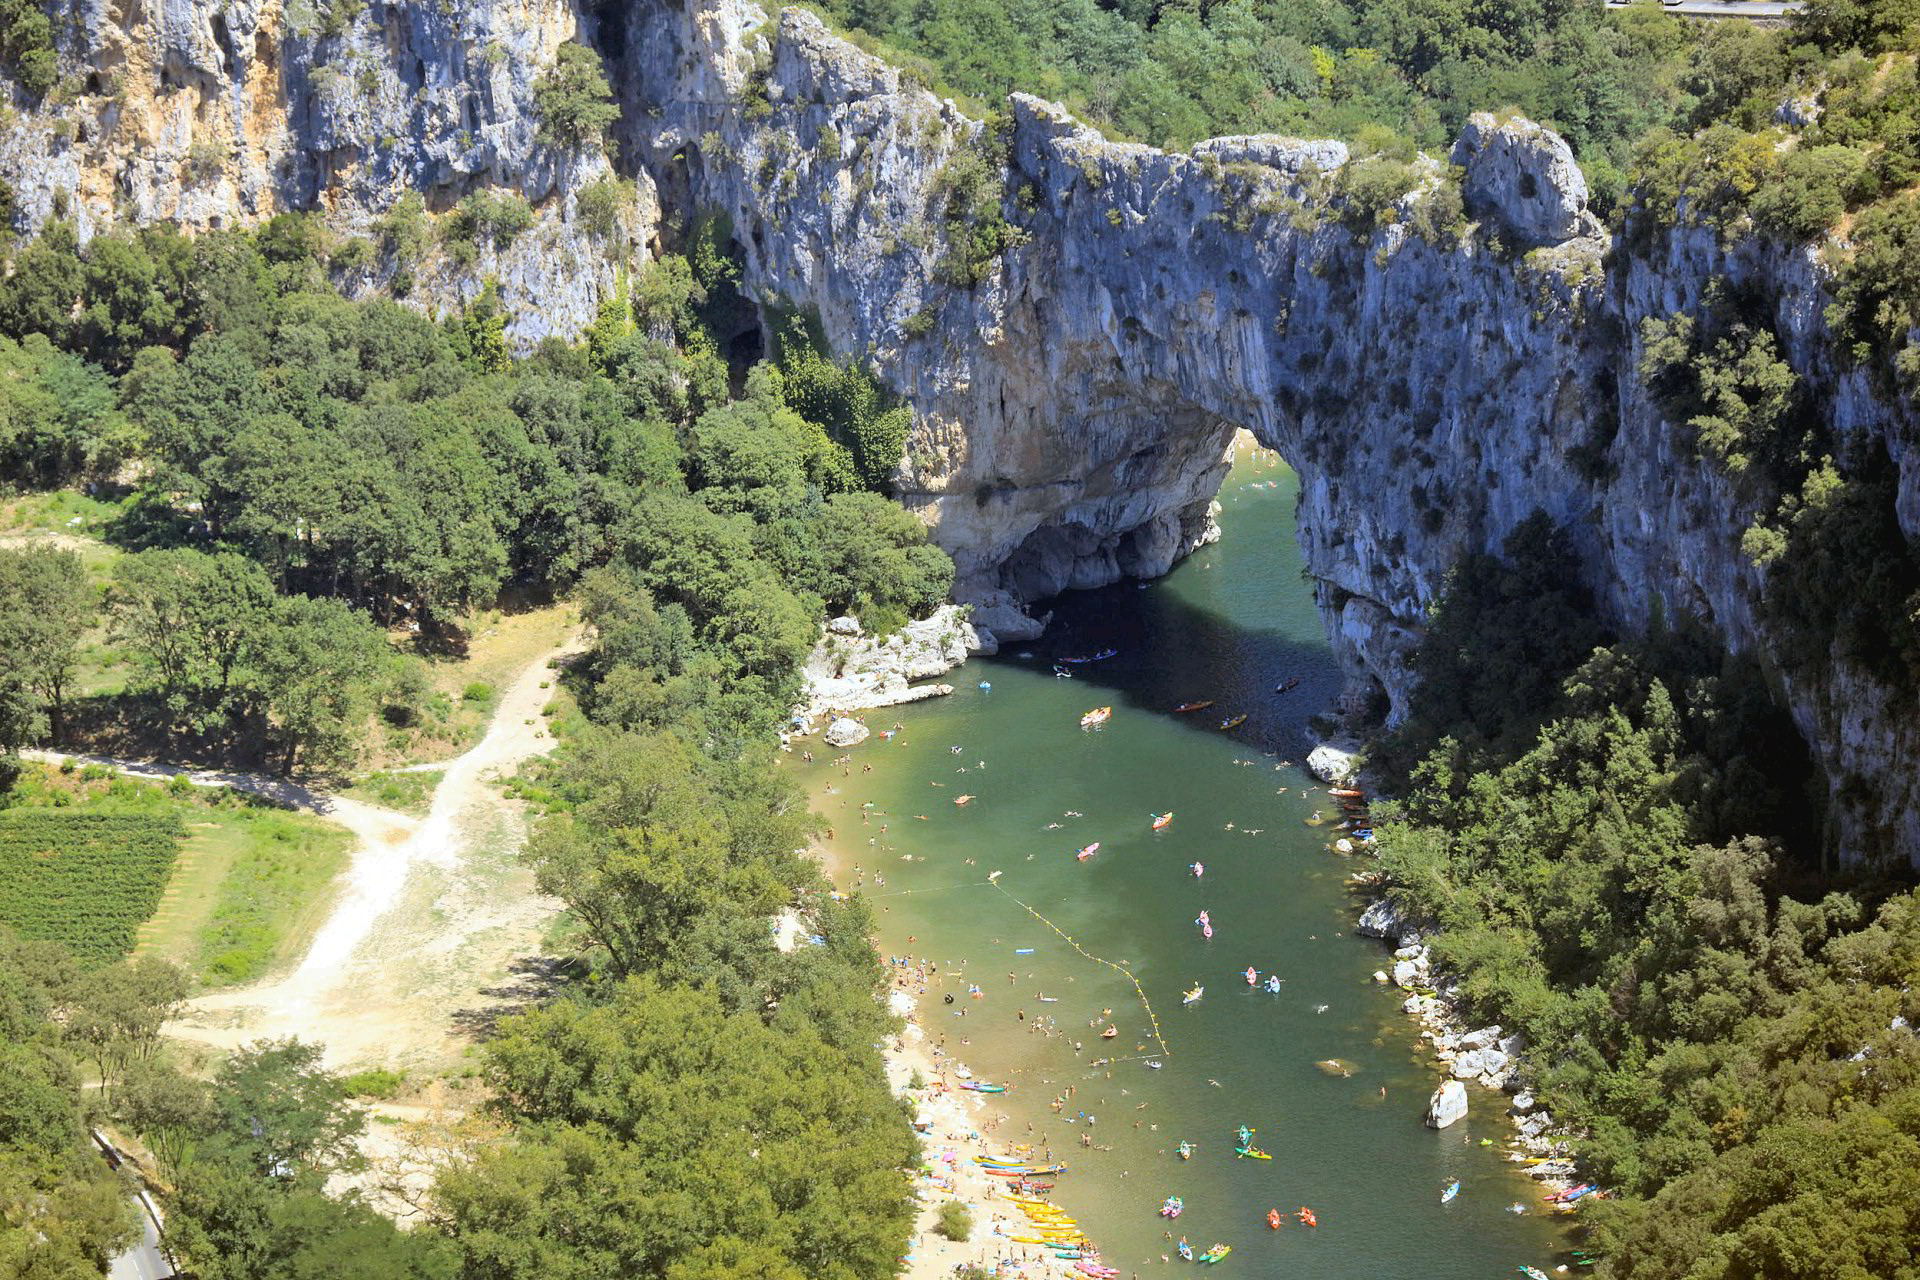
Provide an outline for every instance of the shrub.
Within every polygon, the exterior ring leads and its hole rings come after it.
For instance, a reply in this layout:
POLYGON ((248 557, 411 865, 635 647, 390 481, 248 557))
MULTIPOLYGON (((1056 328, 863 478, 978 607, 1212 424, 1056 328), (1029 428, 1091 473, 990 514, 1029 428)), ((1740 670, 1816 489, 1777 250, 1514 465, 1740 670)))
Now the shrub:
POLYGON ((580 190, 575 198, 578 221, 591 234, 603 239, 611 239, 617 228, 618 215, 626 202, 626 194, 620 181, 611 174, 606 174, 580 190))
POLYGON ((382 1068, 374 1068, 347 1075, 340 1082, 343 1090, 350 1096, 363 1098, 386 1099, 394 1096, 407 1079, 406 1071, 394 1071, 382 1068))
POLYGON ((496 193, 478 189, 461 201, 444 226, 443 231, 450 248, 462 242, 474 247, 490 242, 495 249, 507 248, 517 236, 533 224, 533 212, 527 201, 513 191, 496 193))
POLYGON ((619 116, 600 58, 584 45, 571 42, 559 46, 553 66, 539 78, 534 89, 535 108, 540 120, 540 139, 548 144, 576 150, 602 141, 607 129, 619 116))
POLYGON ((939 1211, 936 1229, 950 1240, 964 1243, 970 1236, 973 1225, 972 1211, 966 1203, 956 1200, 944 1202, 939 1211))
POLYGON ((475 681, 466 685, 462 694, 463 701, 474 703, 484 703, 491 702, 496 694, 492 685, 483 681, 475 681))

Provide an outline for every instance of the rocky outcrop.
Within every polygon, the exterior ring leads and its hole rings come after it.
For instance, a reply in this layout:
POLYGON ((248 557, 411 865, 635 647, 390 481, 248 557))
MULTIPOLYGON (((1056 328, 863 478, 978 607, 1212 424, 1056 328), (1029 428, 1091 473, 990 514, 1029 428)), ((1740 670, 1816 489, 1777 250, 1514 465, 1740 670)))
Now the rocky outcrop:
MULTIPOLYGON (((271 4, 261 0, 165 0, 117 8, 98 0, 77 0, 63 31, 61 100, 12 113, 0 130, 0 175, 15 193, 17 226, 32 227, 63 211, 84 240, 112 225, 166 221, 191 231, 249 224, 288 210, 319 210, 343 234, 365 234, 403 194, 420 193, 430 211, 443 211, 473 190, 515 194, 534 206, 535 224, 503 247, 483 240, 470 258, 430 252, 406 263, 415 302, 440 312, 473 298, 487 278, 497 278, 511 317, 509 333, 523 348, 550 334, 571 337, 592 320, 622 266, 655 239, 659 204, 645 174, 624 181, 611 235, 580 226, 577 193, 612 170, 602 149, 556 149, 541 140, 533 89, 561 43, 595 35, 594 8, 567 0, 457 0, 453 3, 271 4)), ((342 279, 349 288, 386 288, 393 273, 383 270, 342 279)))
POLYGON ((1498 120, 1487 112, 1471 116, 1452 152, 1451 161, 1463 170, 1462 195, 1468 214, 1489 221, 1524 246, 1553 245, 1600 233, 1600 223, 1587 209, 1588 189, 1569 145, 1555 133, 1525 119, 1498 120))
POLYGON ((1909 695, 1845 652, 1820 669, 1787 668, 1758 608, 1767 575, 1739 551, 1755 512, 1650 398, 1635 374, 1642 321, 1700 307, 1718 281, 1757 301, 1836 436, 1898 472, 1898 527, 1920 538, 1920 437, 1910 405, 1883 396, 1836 348, 1823 317, 1828 291, 1812 255, 1702 230, 1610 239, 1586 208, 1586 189, 1564 141, 1524 119, 1473 118, 1446 166, 1427 160, 1406 170, 1412 190, 1376 208, 1348 195, 1340 144, 1264 137, 1212 139, 1180 154, 1106 140, 1054 104, 1017 94, 978 121, 795 9, 775 14, 745 0, 643 0, 613 8, 561 0, 286 8, 249 0, 168 0, 124 11, 76 0, 63 58, 83 90, 57 109, 19 110, 0 128, 0 164, 26 227, 64 204, 86 232, 124 218, 213 227, 309 207, 356 234, 409 190, 440 211, 476 187, 516 192, 536 206, 533 230, 468 262, 423 263, 415 297, 443 309, 499 277, 519 343, 579 331, 655 233, 656 214, 723 209, 760 297, 814 309, 837 351, 864 355, 916 413, 895 481, 959 565, 958 595, 1004 636, 1032 631, 1015 606, 1062 590, 1158 573, 1215 533, 1210 512, 1233 430, 1244 426, 1301 472, 1298 535, 1327 632, 1350 675, 1345 707, 1397 718, 1416 679, 1408 661, 1451 567, 1541 509, 1573 532, 1581 577, 1622 627, 1689 620, 1770 670, 1830 785, 1833 843, 1845 858, 1920 857, 1920 721, 1909 695), (559 42, 577 37, 603 50, 623 111, 614 135, 629 207, 607 240, 579 225, 577 193, 608 170, 603 154, 558 154, 539 139, 532 89, 559 42))
POLYGON ((993 633, 976 630, 965 608, 948 604, 922 620, 911 622, 888 636, 869 635, 852 616, 829 620, 821 639, 803 664, 804 694, 798 717, 803 733, 822 716, 903 704, 952 693, 951 685, 912 683, 940 675, 962 663, 973 654, 995 652, 993 633))
MULTIPOLYGON (((1573 532, 1582 575, 1612 619, 1627 629, 1688 619, 1773 669, 1780 644, 1756 614, 1765 574, 1739 551, 1754 513, 1651 400, 1635 374, 1641 321, 1700 306, 1718 279, 1766 300, 1792 366, 1815 392, 1836 434, 1888 455, 1900 474, 1900 527, 1920 537, 1920 487, 1910 406, 1881 399, 1841 358, 1823 325, 1824 282, 1811 256, 1700 230, 1627 241, 1602 232, 1566 143, 1527 120, 1475 117, 1454 151, 1470 227, 1445 227, 1447 170, 1416 165, 1414 189, 1386 209, 1360 208, 1341 192, 1344 147, 1276 138, 1215 139, 1181 154, 1107 141, 1053 104, 1014 94, 990 129, 790 9, 769 29, 739 0, 710 0, 687 13, 655 5, 630 10, 625 45, 647 53, 627 77, 646 107, 633 147, 654 165, 683 164, 689 198, 727 211, 758 290, 816 310, 838 350, 865 353, 917 411, 897 483, 958 562, 962 600, 1002 591, 1025 600, 1159 570, 1211 534, 1208 510, 1232 428, 1243 425, 1301 472, 1298 534, 1329 636, 1351 675, 1344 706, 1398 718, 1416 679, 1407 662, 1449 570, 1467 551, 1490 550, 1537 509, 1573 532), (960 198, 986 174, 1007 247, 983 267, 955 246, 954 230, 981 219, 979 201, 960 198)), ((1843 856, 1920 858, 1920 715, 1856 661, 1837 653, 1829 670, 1782 679, 1780 687, 1830 784, 1833 840, 1843 856)))

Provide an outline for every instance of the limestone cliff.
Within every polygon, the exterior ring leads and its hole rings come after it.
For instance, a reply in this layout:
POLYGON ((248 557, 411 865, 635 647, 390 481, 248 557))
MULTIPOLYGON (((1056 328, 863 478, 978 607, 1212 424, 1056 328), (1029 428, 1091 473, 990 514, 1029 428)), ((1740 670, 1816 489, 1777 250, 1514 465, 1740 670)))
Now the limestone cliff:
MULTIPOLYGON (((593 36, 591 10, 559 0, 363 4, 350 0, 159 0, 149 4, 73 0, 59 18, 62 82, 37 109, 13 111, 0 129, 0 172, 15 194, 18 224, 34 227, 58 210, 70 215, 83 239, 113 223, 167 221, 192 231, 249 224, 286 210, 320 209, 340 231, 364 234, 401 195, 418 191, 436 213, 478 188, 514 191, 536 207, 536 224, 503 249, 482 242, 471 265, 436 254, 408 265, 417 299, 439 311, 473 297, 486 277, 498 279, 513 319, 512 335, 524 345, 551 333, 570 336, 592 320, 620 265, 654 238, 658 214, 651 185, 641 176, 610 238, 591 238, 576 224, 578 190, 610 170, 606 154, 561 152, 539 141, 533 87, 562 41, 593 36)), ((351 289, 383 288, 389 277, 363 272, 341 282, 351 289)))
MULTIPOLYGON (((408 189, 442 210, 475 186, 511 187, 536 206, 535 230, 469 267, 430 263, 417 294, 442 307, 501 276, 519 341, 579 330, 667 213, 725 209, 760 296, 814 308, 839 352, 867 356, 917 413, 897 485, 955 556, 976 623, 1003 632, 1022 625, 1016 603, 1129 575, 1155 575, 1213 532, 1208 513, 1231 430, 1247 426, 1302 473, 1299 536, 1330 637, 1350 672, 1349 706, 1402 711, 1413 679, 1405 663, 1448 570, 1467 550, 1489 548, 1538 507, 1574 530, 1588 583, 1620 624, 1693 618, 1769 665, 1779 647, 1755 608, 1765 577, 1738 549, 1753 512, 1664 416, 1634 375, 1642 319, 1699 307, 1716 277, 1737 280, 1769 305, 1786 355, 1838 432, 1887 455, 1900 474, 1899 527, 1920 537, 1912 406, 1886 400, 1837 354, 1823 323, 1823 276, 1809 255, 1687 231, 1631 243, 1602 230, 1564 142, 1526 121, 1476 118, 1448 159, 1416 165, 1412 190, 1375 213, 1350 194, 1339 143, 1223 137, 1178 154, 1105 140, 1050 104, 1020 95, 977 121, 793 9, 776 15, 744 0, 653 0, 593 9, 563 0, 455 0, 427 5, 191 0, 125 8, 76 0, 63 37, 71 96, 59 109, 16 112, 0 129, 0 165, 28 226, 65 199, 84 228, 157 217, 206 228, 306 207, 360 231, 408 189), (636 198, 611 245, 578 227, 574 196, 611 163, 604 155, 558 155, 537 138, 532 85, 559 42, 573 37, 601 49, 623 108, 614 151, 636 198), (1473 226, 1456 235, 1444 210, 1455 186, 1473 226)), ((1920 858, 1920 717, 1869 670, 1839 655, 1815 675, 1781 679, 1781 690, 1830 781, 1835 842, 1847 855, 1920 858)))
MULTIPOLYGON (((725 208, 762 292, 815 308, 839 350, 866 354, 917 409, 899 486, 959 561, 962 597, 982 601, 989 628, 1007 617, 1004 602, 1161 571, 1210 532, 1207 514, 1229 431, 1245 425, 1302 473, 1299 535, 1328 632, 1351 673, 1348 703, 1402 712, 1413 679, 1405 663, 1448 570, 1465 551, 1492 547, 1537 508, 1573 530, 1593 591, 1622 626, 1693 618, 1768 665, 1776 647, 1756 612, 1765 577, 1738 549, 1753 513, 1652 402, 1635 373, 1641 320, 1699 308, 1717 277, 1769 298, 1789 361, 1841 433, 1886 450, 1901 474, 1900 527, 1920 537, 1920 499, 1910 406, 1886 402, 1836 356, 1823 324, 1824 283, 1810 256, 1748 241, 1726 248, 1709 231, 1675 233, 1636 251, 1587 213, 1585 185, 1563 141, 1529 122, 1476 118, 1451 154, 1473 229, 1456 238, 1421 213, 1448 178, 1436 163, 1382 220, 1360 217, 1332 175, 1348 158, 1339 143, 1217 138, 1180 155, 1105 140, 1052 105, 1016 94, 993 125, 971 119, 792 9, 772 27, 744 3, 632 9, 627 93, 642 107, 632 146, 698 202, 725 208), (957 175, 983 162, 994 171, 1010 245, 974 284, 955 268, 957 175)), ((1832 837, 1848 856, 1920 858, 1920 724, 1895 690, 1838 654, 1820 674, 1780 685, 1833 790, 1832 837)))

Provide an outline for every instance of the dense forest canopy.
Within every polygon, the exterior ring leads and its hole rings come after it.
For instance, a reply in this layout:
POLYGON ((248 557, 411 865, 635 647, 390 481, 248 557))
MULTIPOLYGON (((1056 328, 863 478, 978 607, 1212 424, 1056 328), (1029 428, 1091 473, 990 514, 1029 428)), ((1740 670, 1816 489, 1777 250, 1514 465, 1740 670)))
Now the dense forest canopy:
POLYGON ((884 492, 901 453, 906 414, 861 369, 824 354, 806 317, 782 313, 774 360, 731 368, 717 353, 746 310, 722 221, 689 227, 687 248, 626 278, 583 340, 511 358, 493 290, 442 323, 386 299, 347 300, 329 284, 329 267, 363 252, 294 214, 258 230, 187 238, 161 228, 97 236, 82 249, 62 222, 20 248, 0 293, 0 461, 18 486, 83 485, 118 502, 103 592, 77 551, 55 546, 0 550, 0 750, 138 719, 181 752, 294 768, 345 765, 368 733, 420 714, 420 657, 460 644, 462 619, 503 592, 575 592, 596 639, 568 682, 581 710, 557 761, 526 789, 543 812, 525 855, 543 888, 569 906, 575 980, 553 1004, 505 1023, 484 1053, 495 1127, 421 1202, 427 1226, 402 1234, 358 1193, 327 1194, 328 1179, 360 1171, 364 1115, 313 1044, 268 1041, 240 1051, 204 1080, 157 1052, 158 1029, 186 991, 180 972, 150 961, 80 968, 56 949, 0 941, 12 987, 0 991, 17 1086, 0 1101, 0 1269, 24 1276, 88 1275, 130 1236, 123 1190, 80 1142, 79 1118, 105 1118, 142 1137, 168 1194, 170 1248, 208 1280, 280 1275, 373 1278, 758 1275, 883 1280, 905 1235, 913 1136, 884 1082, 877 1046, 890 1031, 864 907, 835 900, 804 848, 814 820, 767 750, 798 693, 798 667, 830 610, 887 631, 945 601, 953 565, 884 492), (71 682, 88 631, 101 631, 127 655, 128 691, 76 697, 71 682), (782 909, 801 909, 818 945, 782 954, 768 926, 782 909), (627 1080, 615 1109, 586 1081, 627 1080))

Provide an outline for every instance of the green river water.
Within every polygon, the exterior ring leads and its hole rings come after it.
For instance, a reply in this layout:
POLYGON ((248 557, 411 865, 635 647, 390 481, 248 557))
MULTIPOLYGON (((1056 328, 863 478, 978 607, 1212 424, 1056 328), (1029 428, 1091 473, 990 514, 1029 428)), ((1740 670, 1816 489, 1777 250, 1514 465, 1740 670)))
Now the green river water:
POLYGON ((1044 1143, 1069 1166, 1052 1198, 1077 1217, 1121 1276, 1167 1274, 1168 1225, 1199 1251, 1218 1240, 1234 1247, 1220 1275, 1492 1280, 1526 1263, 1552 1271, 1565 1245, 1534 1184, 1505 1159, 1501 1099, 1474 1088, 1469 1118, 1439 1133, 1421 1123, 1437 1077, 1395 992, 1370 978, 1392 961, 1380 944, 1351 934, 1359 903, 1346 884, 1356 864, 1329 851, 1330 831, 1303 821, 1332 802, 1296 762, 1310 743, 1306 717, 1327 707, 1340 687, 1292 538, 1295 479, 1279 466, 1242 463, 1222 491, 1224 537, 1159 582, 1067 597, 1043 639, 953 672, 954 697, 870 714, 870 725, 904 730, 853 749, 851 768, 797 764, 834 831, 838 882, 851 889, 857 863, 876 911, 882 953, 932 958, 941 977, 920 1000, 923 1026, 981 1078, 1011 1085, 983 1114, 1006 1113, 998 1139, 1044 1143), (1125 963, 1139 980, 1165 1043, 1127 977, 1082 955, 1021 905, 1042 914, 1091 956, 1125 963), (1057 679, 1052 660, 1110 646, 1120 655, 1057 679), (1272 1160, 1236 1159, 1234 1132, 1244 1122, 1272 1160), (1285 979, 1278 996, 1247 987, 1247 966, 1285 979), (1080 714, 1110 704, 1114 717, 1097 732, 1078 728, 1080 714), (1091 1023, 1109 1008, 1120 1036, 1102 1041, 1091 1023), (1155 1211, 1173 1193, 1187 1205, 1172 1225, 1155 1211), (1217 706, 1180 716, 1171 707, 1207 697, 1217 706), (1205 908, 1216 929, 1210 941, 1192 921, 1205 908), (1058 1115, 1048 1105, 1070 1084, 1076 1092, 1058 1115), (1318 1214, 1317 1229, 1291 1217, 1303 1205, 1318 1214), (1173 1154, 1181 1138, 1198 1145, 1190 1162, 1173 1154), (1183 1008, 1181 992, 1198 983, 1204 999, 1183 1008), (1152 814, 1176 813, 1165 831, 1150 831, 1152 814), (1220 719, 1243 712, 1248 723, 1223 733, 1220 719), (1277 1232, 1264 1219, 1274 1206, 1289 1217, 1277 1232), (1455 1177, 1462 1191, 1444 1206, 1440 1192, 1455 1177), (1100 851, 1083 863, 1074 851, 1096 840, 1100 851))

